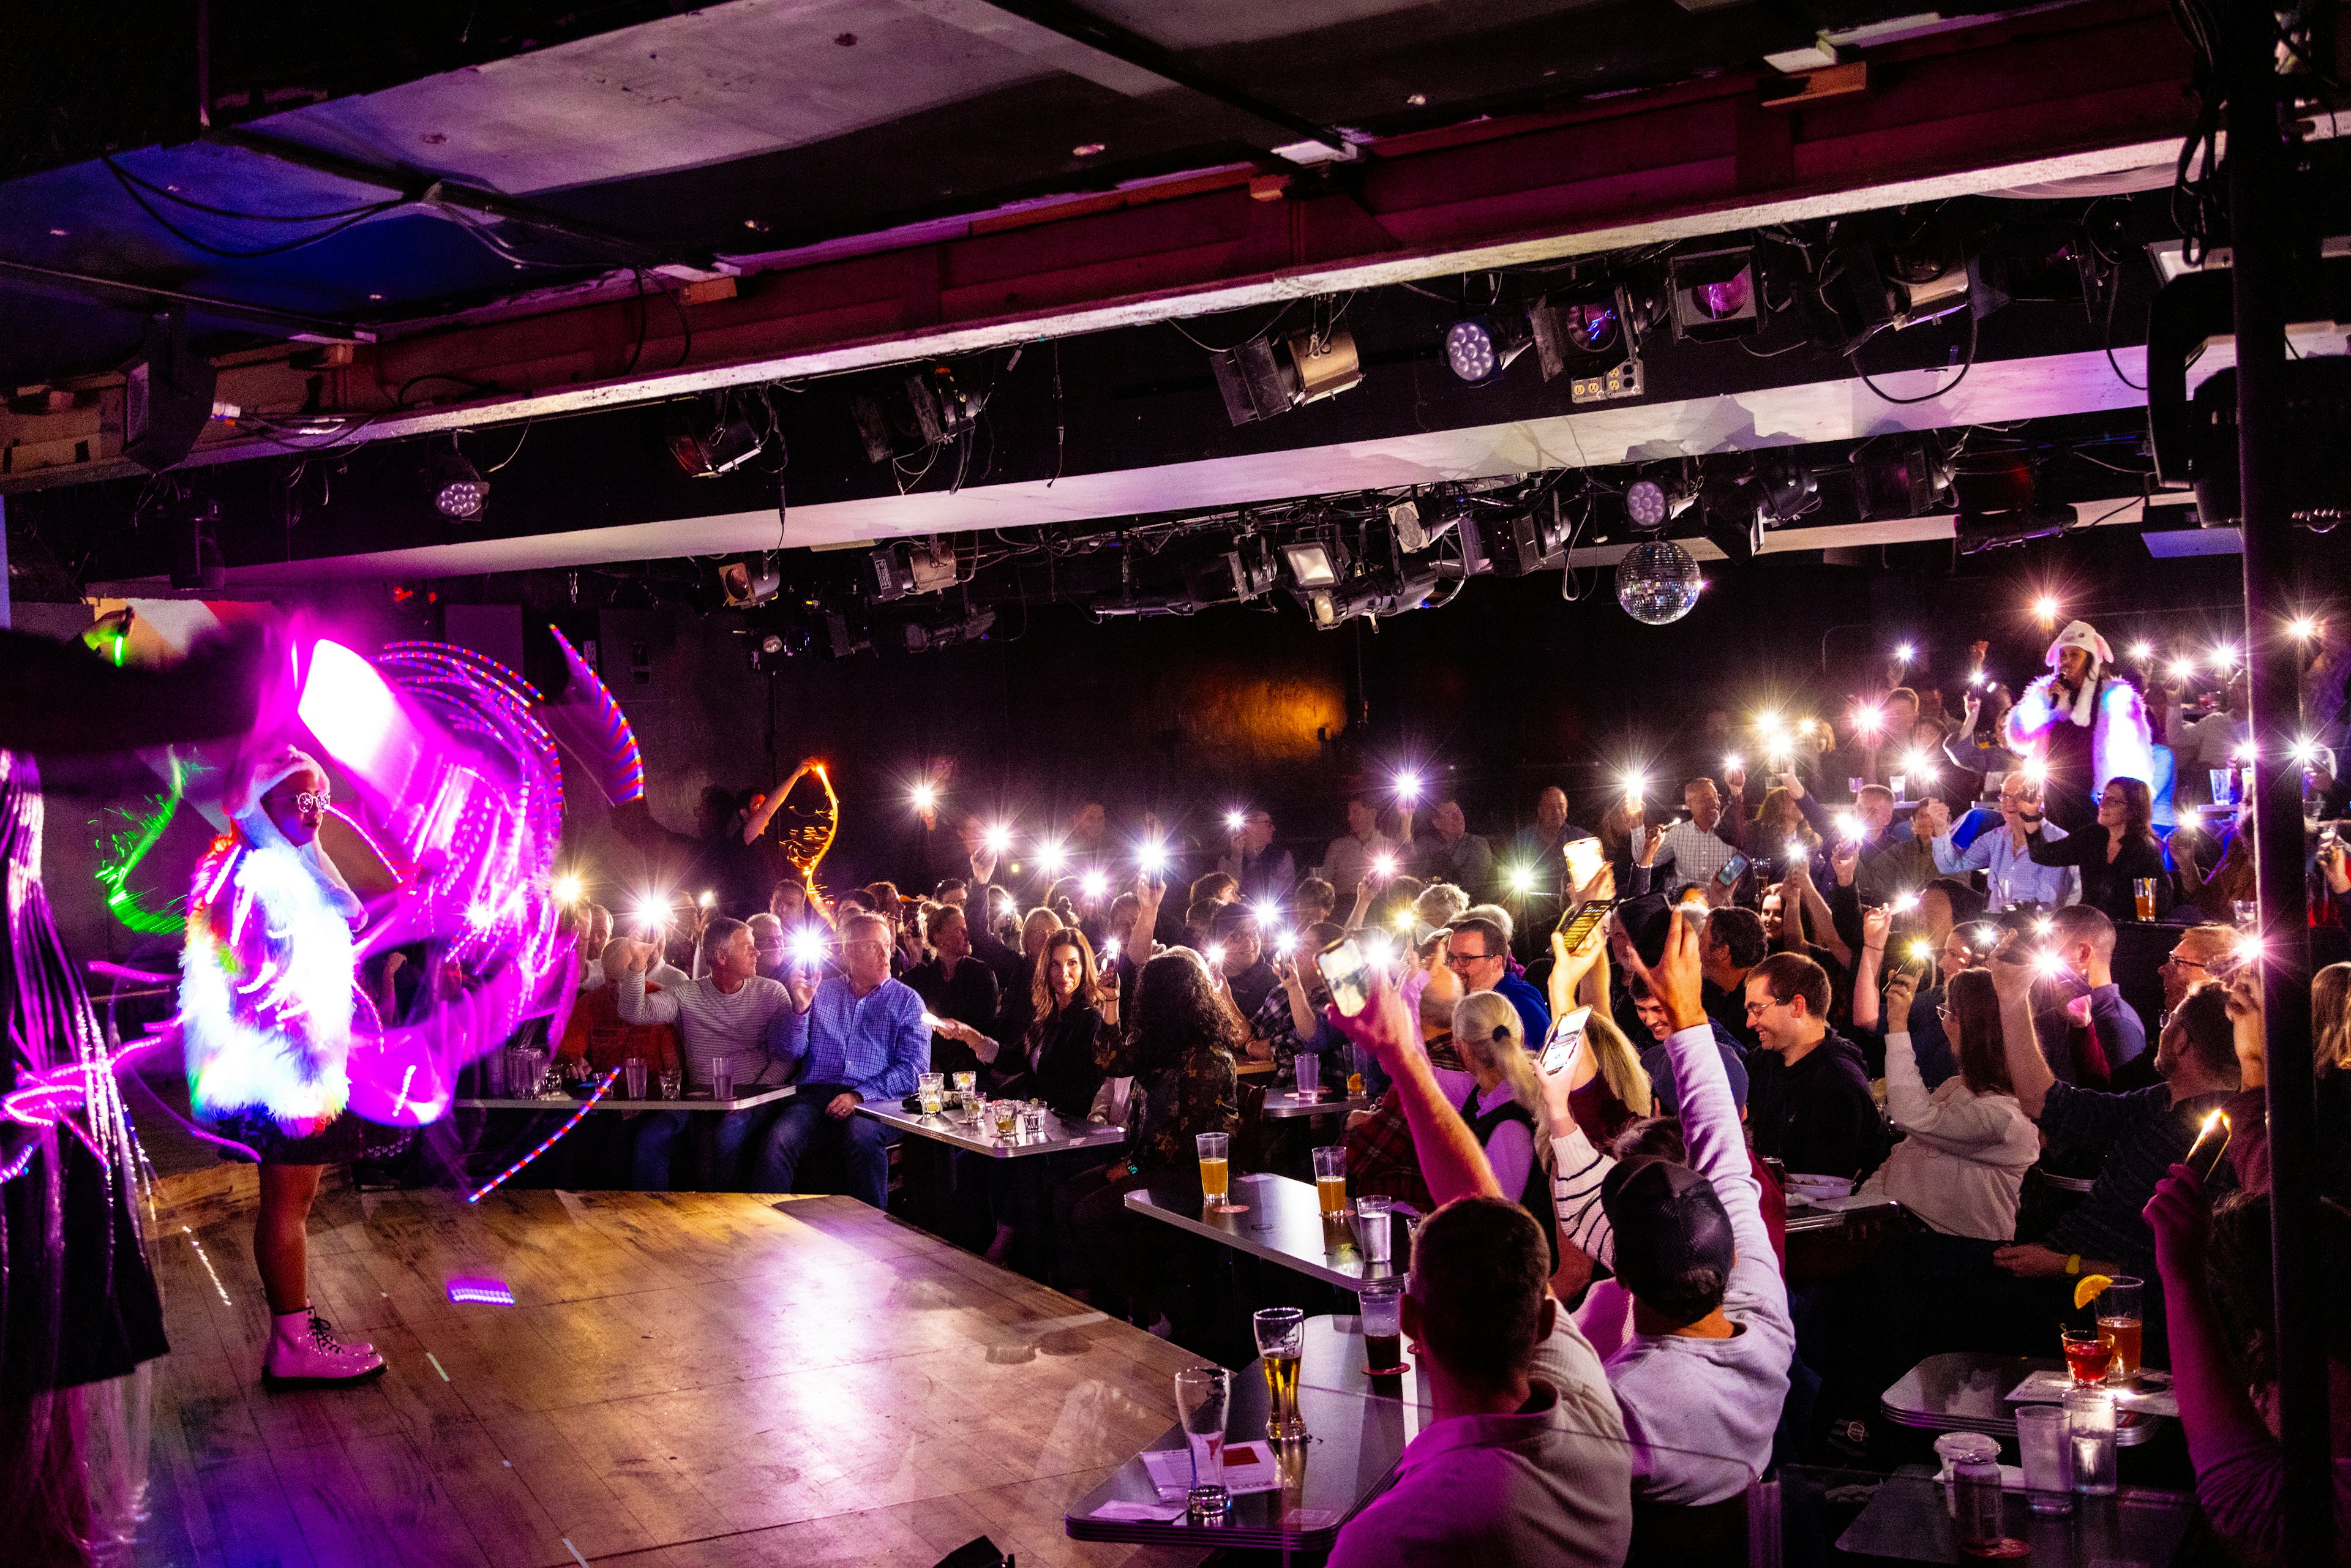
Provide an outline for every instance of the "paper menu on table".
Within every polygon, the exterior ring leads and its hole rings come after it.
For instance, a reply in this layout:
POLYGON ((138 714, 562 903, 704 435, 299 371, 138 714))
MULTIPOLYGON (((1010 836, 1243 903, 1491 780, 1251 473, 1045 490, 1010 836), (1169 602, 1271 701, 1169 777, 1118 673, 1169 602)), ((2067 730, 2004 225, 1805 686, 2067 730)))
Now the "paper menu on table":
MULTIPOLYGON (((2116 1410, 2177 1418, 2179 1414, 2178 1399, 2166 1373, 2143 1368, 2133 1384, 2092 1385, 2113 1395, 2116 1410)), ((2009 1403, 2058 1403, 2079 1386, 2064 1368, 2038 1369, 2013 1387, 2005 1397, 2009 1403)))
MULTIPOLYGON (((1278 1462, 1270 1445, 1260 1440, 1228 1445, 1224 1451, 1223 1483, 1233 1495, 1279 1490, 1280 1483, 1278 1462)), ((1140 1456, 1157 1492, 1164 1498, 1186 1498, 1192 1485, 1192 1464, 1188 1450, 1146 1450, 1140 1456)))

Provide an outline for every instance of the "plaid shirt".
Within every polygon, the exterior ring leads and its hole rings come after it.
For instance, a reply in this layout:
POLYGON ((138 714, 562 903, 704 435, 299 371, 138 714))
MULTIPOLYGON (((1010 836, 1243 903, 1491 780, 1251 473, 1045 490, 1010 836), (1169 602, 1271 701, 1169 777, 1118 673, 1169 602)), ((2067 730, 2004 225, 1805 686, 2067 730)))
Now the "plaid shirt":
POLYGON ((1706 883, 1722 870, 1739 851, 1714 832, 1699 830, 1694 822, 1687 819, 1676 821, 1664 831, 1656 862, 1670 861, 1673 869, 1661 890, 1670 894, 1689 884, 1706 883))
MULTIPOLYGON (((1349 1128, 1344 1138, 1349 1188, 1353 1195, 1384 1195, 1410 1202, 1426 1214, 1434 1207, 1402 1107, 1398 1090, 1391 1086, 1364 1122, 1349 1128)), ((1450 1071, 1466 1070, 1448 1034, 1426 1042, 1434 1066, 1450 1071)))

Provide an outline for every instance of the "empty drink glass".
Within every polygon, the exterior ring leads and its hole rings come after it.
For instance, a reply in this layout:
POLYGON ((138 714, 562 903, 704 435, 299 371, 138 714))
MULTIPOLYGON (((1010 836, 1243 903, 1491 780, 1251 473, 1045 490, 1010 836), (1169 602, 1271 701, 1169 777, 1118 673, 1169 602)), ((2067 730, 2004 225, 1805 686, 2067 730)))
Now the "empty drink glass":
POLYGON ((674 1066, 663 1070, 658 1075, 660 1097, 667 1102, 676 1100, 681 1097, 683 1082, 681 1068, 674 1066))
POLYGON ((1195 1135, 1205 1207, 1214 1212, 1238 1212, 1228 1200, 1229 1176, 1229 1135, 1222 1133, 1205 1133, 1195 1135))
POLYGON ((1229 1495, 1223 1481, 1224 1467, 1222 1457, 1231 1397, 1231 1374, 1222 1367, 1203 1365, 1185 1369, 1175 1375, 1176 1401, 1191 1458, 1192 1483, 1187 1502, 1189 1518, 1201 1522, 1222 1518, 1229 1509, 1229 1495))
POLYGON ((1896 773, 1888 775, 1888 785, 1897 801, 1905 798, 1907 775, 1896 773))
POLYGON ((714 1100, 731 1101, 734 1097, 734 1071, 730 1061, 722 1058, 713 1061, 711 1071, 714 1100))
POLYGON ((2020 1451, 2024 1485, 2030 1494, 2032 1511, 2039 1513, 2064 1513, 2073 1508, 2074 1470, 2068 1411, 2059 1406, 2034 1404, 2019 1406, 2017 1412, 2020 1451))
POLYGON ((946 1080, 944 1075, 936 1072, 927 1072, 917 1075, 917 1094, 921 1113, 926 1116, 935 1116, 943 1107, 946 1080))
POLYGON ((625 1060, 623 1065, 623 1080, 626 1098, 632 1101, 644 1100, 647 1080, 648 1064, 643 1058, 632 1057, 625 1060))
POLYGON ((1320 1086, 1320 1058, 1310 1052, 1301 1052, 1294 1058, 1297 1096, 1302 1101, 1311 1101, 1319 1097, 1320 1086))
POLYGON ((1345 1173, 1345 1151, 1343 1145, 1315 1148, 1311 1151, 1321 1214, 1325 1220, 1344 1220, 1348 1208, 1345 1173))
POLYGON ((2137 1375, 2140 1363, 2143 1332, 2143 1281, 2136 1277, 2116 1276, 2095 1300, 2095 1308, 2100 1333, 2111 1343, 2115 1354, 2106 1377, 2109 1383, 2127 1383, 2137 1375))
POLYGON ((1386 1264, 1392 1256, 1393 1198, 1376 1195, 1367 1195, 1355 1199, 1357 1242, 1366 1264, 1386 1264))
POLYGON ((2105 1495, 2116 1491, 2116 1418, 2113 1396, 2100 1389, 2076 1389, 2065 1395, 2063 1415, 2068 1419, 2074 1490, 2084 1494, 2105 1495))
POLYGON ((1018 1135, 1020 1102, 1008 1099, 992 1102, 989 1107, 988 1126, 997 1138, 1008 1140, 1018 1135))
POLYGON ((1041 1141, 1047 1134, 1047 1108, 1040 1104, 1031 1103, 1022 1107, 1020 1113, 1020 1134, 1024 1141, 1032 1142, 1041 1141))
POLYGON ((1368 1282, 1357 1291, 1367 1363, 1366 1371, 1376 1375, 1401 1372, 1405 1368, 1401 1350, 1400 1312, 1402 1285, 1392 1279, 1368 1282))
POLYGON ((1253 1317, 1253 1327, 1269 1390, 1268 1436, 1277 1440, 1297 1439, 1308 1435, 1298 1406, 1299 1376, 1302 1355, 1304 1314, 1299 1308, 1277 1307, 1258 1311, 1253 1317))

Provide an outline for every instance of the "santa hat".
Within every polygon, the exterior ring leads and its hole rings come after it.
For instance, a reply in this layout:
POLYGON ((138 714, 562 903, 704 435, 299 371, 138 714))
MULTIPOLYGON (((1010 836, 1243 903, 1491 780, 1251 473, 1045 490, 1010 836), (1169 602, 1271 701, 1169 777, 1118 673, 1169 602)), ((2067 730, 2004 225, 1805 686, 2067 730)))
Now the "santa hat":
POLYGON ((2063 651, 2069 647, 2077 647, 2089 653, 2097 664, 2109 667, 2114 662, 2110 645, 2088 622, 2076 620, 2068 623, 2059 633, 2047 651, 2045 661, 2048 667, 2054 669, 2060 664, 2063 651))
POLYGON ((311 756, 289 745, 281 750, 255 758, 249 773, 224 791, 223 807, 247 843, 256 849, 279 848, 292 852, 307 864, 336 912, 349 917, 360 912, 361 904, 316 836, 298 847, 284 837, 261 803, 268 791, 289 778, 304 773, 314 775, 324 787, 329 776, 311 756))

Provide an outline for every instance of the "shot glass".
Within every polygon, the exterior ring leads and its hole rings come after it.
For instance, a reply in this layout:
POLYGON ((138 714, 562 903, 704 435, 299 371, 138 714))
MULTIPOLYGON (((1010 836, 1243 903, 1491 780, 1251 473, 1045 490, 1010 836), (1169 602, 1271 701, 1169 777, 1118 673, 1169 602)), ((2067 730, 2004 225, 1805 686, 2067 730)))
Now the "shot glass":
POLYGON ((1047 1135, 1047 1108, 1040 1104, 1031 1103, 1022 1107, 1020 1113, 1020 1134, 1024 1142, 1040 1142, 1047 1135))
POLYGON ((1897 801, 1906 799, 1907 775, 1897 773, 1888 775, 1888 786, 1897 801))
POLYGON ((922 1115, 929 1116, 938 1115, 943 1106, 946 1079, 944 1075, 936 1072, 927 1072, 917 1075, 917 1095, 922 1115))
POLYGON ((659 1092, 662 1099, 674 1102, 681 1097, 683 1086, 682 1070, 676 1066, 662 1071, 658 1075, 659 1092))
POLYGON ((645 1098, 648 1067, 647 1061, 640 1057, 631 1057, 624 1060, 622 1077, 626 1098, 632 1101, 641 1101, 645 1098))

